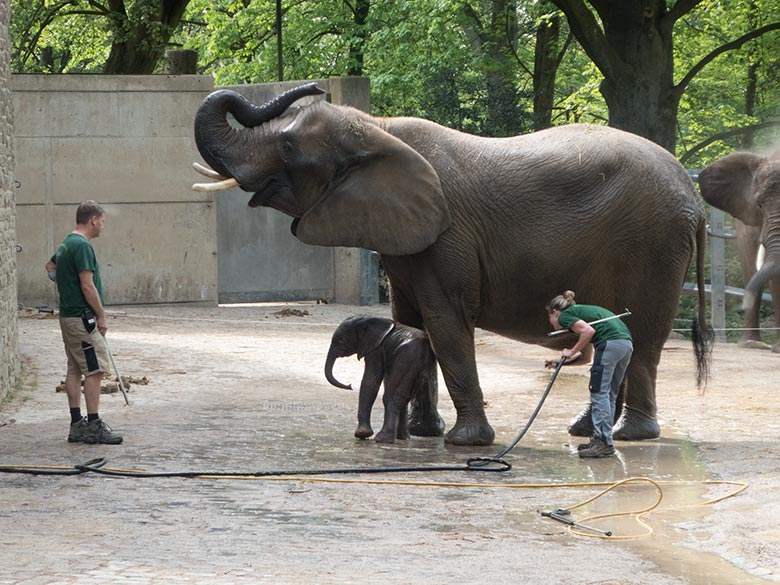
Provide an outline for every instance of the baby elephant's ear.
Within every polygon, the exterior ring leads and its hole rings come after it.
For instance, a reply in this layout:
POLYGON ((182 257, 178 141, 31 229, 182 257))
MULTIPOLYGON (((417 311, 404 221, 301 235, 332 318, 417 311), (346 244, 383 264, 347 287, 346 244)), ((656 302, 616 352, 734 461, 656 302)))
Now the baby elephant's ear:
POLYGON ((341 177, 337 177, 331 189, 293 225, 293 231, 301 241, 314 245, 357 247, 371 249, 387 255, 405 255, 417 253, 429 247, 452 222, 438 175, 429 162, 408 145, 374 125, 366 124, 361 130, 361 154, 351 161, 341 177))
POLYGON ((389 333, 394 329, 395 324, 391 319, 377 318, 371 318, 365 321, 365 327, 360 338, 359 346, 357 354, 359 360, 367 354, 380 346, 389 333))
POLYGON ((761 226, 763 221, 763 215, 757 204, 754 188, 754 177, 759 167, 768 160, 764 157, 748 153, 733 153, 717 160, 702 171, 699 176, 699 185, 702 196, 707 203, 730 214, 747 225, 756 226, 761 226))

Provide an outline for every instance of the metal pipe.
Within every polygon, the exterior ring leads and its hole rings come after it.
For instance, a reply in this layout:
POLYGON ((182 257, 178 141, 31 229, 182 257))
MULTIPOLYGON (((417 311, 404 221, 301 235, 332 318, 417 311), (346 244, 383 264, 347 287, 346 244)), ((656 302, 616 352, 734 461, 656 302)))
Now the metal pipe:
MULTIPOLYGON (((587 325, 592 325, 627 316, 631 316, 631 312, 626 308, 624 313, 592 321, 587 325)), ((553 336, 571 332, 567 329, 561 329, 548 333, 548 336, 553 336)))
POLYGON ((574 526, 577 527, 601 534, 608 537, 612 536, 612 532, 602 530, 579 523, 562 515, 564 511, 567 515, 569 510, 556 510, 551 512, 541 512, 542 516, 552 519, 570 526, 574 526))
POLYGON ((104 340, 111 363, 118 381, 119 387, 123 395, 126 405, 130 406, 130 403, 125 387, 114 360, 107 338, 104 335, 104 340))

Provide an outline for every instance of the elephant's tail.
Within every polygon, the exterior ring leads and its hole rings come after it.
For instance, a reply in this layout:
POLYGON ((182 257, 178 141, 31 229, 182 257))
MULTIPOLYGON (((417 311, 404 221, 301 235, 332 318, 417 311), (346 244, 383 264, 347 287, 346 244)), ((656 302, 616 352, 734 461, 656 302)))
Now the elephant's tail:
POLYGON ((707 321, 706 314, 706 299, 704 273, 705 258, 706 228, 704 217, 699 220, 696 236, 696 267, 698 298, 698 317, 693 319, 692 328, 692 340, 695 354, 697 387, 706 386, 710 373, 711 357, 714 340, 714 330, 707 321))

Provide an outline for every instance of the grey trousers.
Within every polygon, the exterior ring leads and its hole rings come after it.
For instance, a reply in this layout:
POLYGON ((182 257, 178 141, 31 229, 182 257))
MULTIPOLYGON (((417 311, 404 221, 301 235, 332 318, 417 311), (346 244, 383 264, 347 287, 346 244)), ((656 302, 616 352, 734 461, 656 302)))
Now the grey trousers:
POLYGON ((612 445, 612 434, 617 396, 631 358, 633 347, 631 340, 625 339, 618 339, 599 343, 595 347, 596 351, 590 374, 590 387, 591 413, 595 436, 601 439, 608 445, 612 445))

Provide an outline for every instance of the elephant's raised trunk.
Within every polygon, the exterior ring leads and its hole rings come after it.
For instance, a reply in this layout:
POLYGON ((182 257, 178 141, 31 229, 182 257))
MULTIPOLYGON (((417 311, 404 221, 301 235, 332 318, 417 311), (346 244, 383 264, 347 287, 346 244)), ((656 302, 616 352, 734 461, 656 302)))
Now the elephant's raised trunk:
POLYGON ((345 389, 352 389, 351 385, 346 385, 338 381, 333 375, 332 369, 336 359, 340 357, 335 350, 331 347, 327 356, 325 366, 325 375, 328 381, 333 385, 340 388, 345 389))
POLYGON ((765 231, 762 238, 766 252, 764 262, 745 287, 745 295, 743 299, 742 308, 749 315, 758 315, 762 293, 770 279, 780 276, 780 213, 775 208, 766 213, 765 222, 765 231))
POLYGON ((780 275, 780 263, 777 254, 767 258, 759 271, 755 273, 746 286, 742 305, 742 309, 749 314, 756 314, 761 301, 761 296, 769 280, 780 275))
POLYGON ((235 143, 239 141, 240 131, 233 128, 227 123, 227 114, 231 113, 238 123, 249 128, 255 127, 281 115, 292 103, 305 96, 325 93, 314 82, 291 89, 285 92, 261 106, 256 106, 239 94, 230 90, 217 90, 205 98, 196 115, 194 128, 197 147, 204 160, 217 172, 225 178, 234 176, 228 169, 227 160, 237 158, 230 154, 236 147, 235 143))

